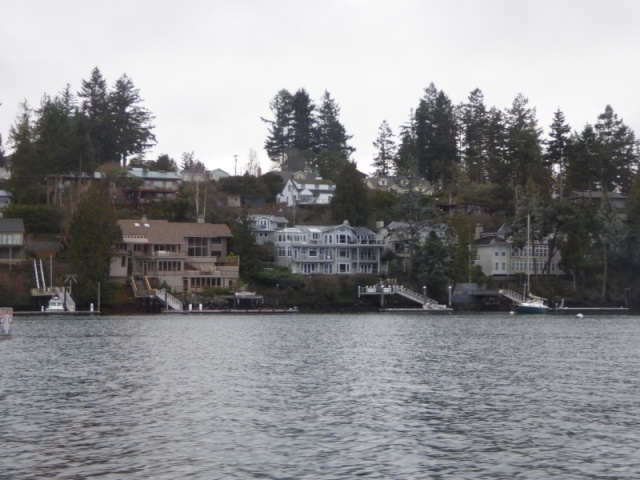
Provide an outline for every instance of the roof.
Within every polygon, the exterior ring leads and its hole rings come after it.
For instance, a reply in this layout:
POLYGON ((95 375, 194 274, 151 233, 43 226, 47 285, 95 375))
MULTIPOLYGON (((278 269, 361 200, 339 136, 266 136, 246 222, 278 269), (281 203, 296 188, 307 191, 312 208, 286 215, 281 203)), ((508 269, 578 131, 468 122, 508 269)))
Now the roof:
POLYGON ((19 218, 0 218, 0 232, 7 233, 24 233, 25 231, 23 219, 19 218))
POLYGON ((154 171, 146 169, 140 168, 131 168, 129 171, 130 175, 141 178, 146 179, 146 178, 153 179, 181 180, 182 179, 181 175, 175 172, 163 171, 154 171))
POLYGON ((143 238, 149 243, 158 243, 175 244, 184 242, 185 238, 193 237, 212 238, 226 238, 233 237, 230 228, 225 224, 167 222, 167 220, 146 220, 119 220, 118 223, 122 230, 123 236, 137 236, 143 238))

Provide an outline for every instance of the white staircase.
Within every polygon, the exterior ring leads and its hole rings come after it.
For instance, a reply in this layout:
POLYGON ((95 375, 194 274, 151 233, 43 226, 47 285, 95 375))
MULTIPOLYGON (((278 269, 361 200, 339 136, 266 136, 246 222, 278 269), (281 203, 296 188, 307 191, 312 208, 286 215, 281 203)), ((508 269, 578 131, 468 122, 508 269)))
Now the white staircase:
POLYGON ((66 288, 52 287, 54 294, 58 296, 58 297, 63 303, 66 309, 66 311, 73 312, 77 309, 74 301, 66 288))
POLYGON ((513 291, 511 290, 505 289, 503 290, 499 290, 499 293, 503 296, 511 300, 516 304, 520 304, 524 302, 525 302, 525 300, 524 296, 513 291))
POLYGON ((175 311, 179 311, 183 310, 183 305, 181 301, 172 295, 164 289, 155 289, 154 292, 155 298, 159 299, 166 306, 167 310, 171 309, 175 311))

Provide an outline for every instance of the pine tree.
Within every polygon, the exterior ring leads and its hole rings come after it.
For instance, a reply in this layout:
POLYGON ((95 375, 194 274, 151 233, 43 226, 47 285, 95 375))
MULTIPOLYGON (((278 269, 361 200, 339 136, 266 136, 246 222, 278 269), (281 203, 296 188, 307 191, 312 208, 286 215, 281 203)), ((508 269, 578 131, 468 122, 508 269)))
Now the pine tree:
POLYGON ((604 112, 599 116, 595 128, 598 140, 601 146, 601 158, 600 162, 602 175, 601 186, 603 190, 610 192, 617 188, 623 193, 629 192, 634 175, 638 168, 638 160, 637 143, 634 134, 615 113, 611 106, 607 105, 604 112))
POLYGON ((373 145, 376 149, 376 155, 373 161, 373 166, 375 170, 375 174, 384 177, 392 175, 394 170, 395 159, 397 152, 397 148, 394 139, 393 133, 386 120, 383 120, 378 130, 378 135, 373 145))
POLYGON ((86 305, 94 300, 98 283, 105 288, 109 279, 110 261, 115 243, 121 240, 122 234, 117 222, 117 216, 115 210, 109 201, 108 186, 107 182, 100 182, 92 185, 82 198, 71 220, 69 228, 69 237, 70 245, 69 252, 71 263, 78 278, 78 303, 86 305))
POLYGON ((568 155, 571 147, 570 126, 565 123, 565 118, 563 112, 558 109, 554 114, 553 120, 550 126, 551 130, 549 134, 550 139, 546 143, 546 151, 544 157, 544 165, 552 170, 556 174, 559 187, 559 195, 563 198, 563 191, 564 179, 568 155))
POLYGON ((461 118, 462 152, 467 175, 470 180, 481 184, 486 182, 488 178, 487 166, 488 144, 488 134, 489 122, 488 113, 484 103, 484 96, 480 89, 475 89, 470 94, 468 98, 468 102, 461 106, 461 118))
POLYGON ((142 100, 137 89, 130 78, 125 73, 116 82, 115 87, 108 97, 111 121, 114 129, 114 150, 113 154, 123 167, 126 167, 127 159, 130 155, 137 155, 142 154, 155 144, 155 136, 152 132, 153 126, 151 122, 154 118, 150 111, 141 105, 142 100))
POLYGON ((277 165, 280 169, 285 169, 286 163, 286 155, 287 151, 291 145, 291 124, 293 112, 292 103, 292 95, 284 89, 279 91, 270 103, 270 109, 274 118, 273 120, 262 118, 263 121, 269 125, 269 130, 264 147, 271 161, 277 165))
POLYGON ((333 222, 340 223, 348 219, 351 225, 362 226, 368 225, 369 219, 368 192, 354 162, 348 162, 341 172, 337 182, 334 196, 331 203, 331 209, 333 222))

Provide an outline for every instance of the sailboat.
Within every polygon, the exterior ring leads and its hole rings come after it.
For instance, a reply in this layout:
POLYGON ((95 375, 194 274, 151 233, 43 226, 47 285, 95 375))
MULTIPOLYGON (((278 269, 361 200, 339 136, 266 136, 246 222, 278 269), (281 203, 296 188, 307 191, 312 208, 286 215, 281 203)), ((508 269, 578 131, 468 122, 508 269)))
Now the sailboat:
POLYGON ((530 293, 530 259, 531 255, 530 238, 530 214, 527 217, 527 234, 526 257, 526 281, 523 299, 523 301, 516 306, 515 311, 518 314, 546 314, 549 308, 546 303, 546 299, 534 295, 530 293))

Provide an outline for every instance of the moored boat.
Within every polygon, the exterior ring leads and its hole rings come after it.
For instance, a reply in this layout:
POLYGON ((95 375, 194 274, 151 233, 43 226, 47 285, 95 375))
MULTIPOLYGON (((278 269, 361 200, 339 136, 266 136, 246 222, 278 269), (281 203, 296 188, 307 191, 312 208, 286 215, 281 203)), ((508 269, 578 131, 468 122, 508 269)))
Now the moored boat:
POLYGON ((64 312, 65 310, 64 304, 60 298, 56 295, 57 296, 52 297, 49 302, 47 308, 46 306, 45 312, 64 312))

